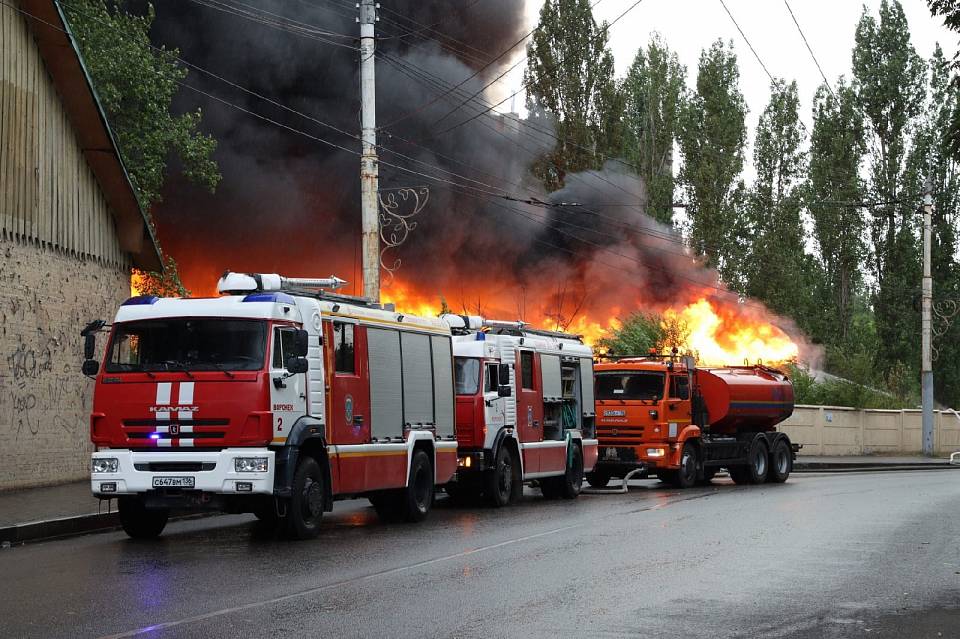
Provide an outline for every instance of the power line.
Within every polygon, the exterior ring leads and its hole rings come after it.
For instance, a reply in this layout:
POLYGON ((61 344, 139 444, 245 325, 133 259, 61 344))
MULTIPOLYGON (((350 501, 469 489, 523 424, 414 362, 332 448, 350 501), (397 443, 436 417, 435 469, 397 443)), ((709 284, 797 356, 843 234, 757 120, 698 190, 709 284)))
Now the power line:
POLYGON ((796 18, 788 1, 789 0, 784 0, 784 3, 797 29, 821 76, 825 84, 836 101, 837 97, 832 88, 806 37, 796 18))
POLYGON ((763 69, 772 83, 774 83, 775 79, 745 34, 728 8, 724 0, 719 0, 719 1, 751 51, 756 59, 763 69))

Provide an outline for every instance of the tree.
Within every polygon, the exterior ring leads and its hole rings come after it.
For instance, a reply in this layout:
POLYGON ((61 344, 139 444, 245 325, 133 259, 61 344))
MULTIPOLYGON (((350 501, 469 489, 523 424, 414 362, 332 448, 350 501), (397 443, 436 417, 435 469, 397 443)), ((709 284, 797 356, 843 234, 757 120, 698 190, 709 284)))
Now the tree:
POLYGON ((650 40, 646 51, 639 49, 623 84, 625 105, 624 128, 624 153, 628 161, 638 169, 647 187, 648 197, 647 214, 664 224, 670 224, 673 216, 674 193, 673 148, 678 123, 680 103, 685 91, 686 70, 677 57, 658 36, 650 40))
MULTIPOLYGON (((928 0, 928 6, 933 16, 940 16, 944 18, 944 26, 956 32, 960 32, 960 5, 954 0, 928 0)), ((960 104, 953 102, 944 130, 947 146, 954 159, 960 160, 960 104)), ((940 63, 955 71, 951 83, 956 88, 960 83, 960 78, 956 74, 960 64, 960 56, 955 55, 952 61, 948 63, 942 59, 942 51, 940 63)))
POLYGON ((615 82, 613 57, 607 46, 606 24, 597 26, 588 0, 546 0, 541 10, 539 24, 527 49, 528 65, 523 79, 527 90, 527 105, 533 118, 549 119, 555 128, 557 144, 534 165, 533 172, 550 191, 561 188, 568 173, 600 168, 606 158, 619 151, 621 144, 622 93, 615 82))
MULTIPOLYGON (((954 153, 947 132, 958 104, 958 86, 950 81, 946 61, 938 45, 929 64, 929 101, 923 116, 915 126, 911 150, 908 162, 907 179, 912 189, 920 189, 924 180, 929 177, 932 181, 935 211, 932 232, 932 274, 934 286, 934 303, 942 305, 950 300, 960 300, 960 266, 957 262, 957 209, 960 204, 960 181, 957 157, 954 153)), ((952 406, 960 405, 960 367, 956 364, 960 359, 960 326, 955 319, 943 335, 934 340, 935 351, 934 374, 935 392, 938 400, 952 406)), ((943 324, 935 321, 935 327, 939 329, 943 324)))
POLYGON ((643 355, 654 349, 661 353, 668 349, 676 348, 681 351, 687 351, 690 332, 685 323, 676 317, 668 318, 658 314, 637 312, 622 322, 620 327, 612 330, 609 336, 600 340, 598 346, 605 354, 614 356, 643 355))
POLYGON ((796 81, 789 84, 779 80, 772 83, 770 101, 759 119, 754 146, 754 165, 757 176, 749 195, 746 216, 749 223, 749 244, 744 267, 746 294, 762 301, 777 313, 792 315, 802 320, 806 319, 813 274, 812 261, 804 252, 805 234, 801 220, 801 203, 799 189, 804 172, 804 154, 801 149, 804 137, 799 118, 799 101, 796 81))
POLYGON ((815 330, 820 339, 830 344, 846 344, 851 329, 856 298, 862 291, 861 267, 867 254, 867 248, 863 238, 866 229, 862 210, 842 203, 863 201, 865 188, 859 174, 862 159, 866 152, 864 122, 853 91, 841 77, 834 92, 823 84, 815 95, 805 197, 813 223, 813 236, 817 244, 823 276, 819 293, 821 297, 821 318, 815 330))
POLYGON ((116 139, 132 181, 144 209, 160 200, 160 191, 167 173, 169 156, 173 154, 180 160, 185 176, 213 191, 221 177, 212 155, 217 143, 212 137, 198 131, 202 115, 199 110, 178 115, 171 113, 171 102, 188 71, 175 61, 179 51, 152 47, 148 32, 155 17, 153 6, 148 4, 146 15, 140 16, 128 13, 114 0, 70 0, 62 5, 116 139))
MULTIPOLYGON (((188 71, 176 61, 178 51, 152 47, 148 34, 155 15, 153 6, 148 3, 145 15, 128 14, 118 0, 70 0, 61 5, 117 142, 120 152, 141 206, 149 213, 152 205, 160 200, 161 189, 168 173, 170 159, 176 157, 186 178, 213 191, 221 178, 217 165, 212 155, 216 148, 216 140, 198 130, 202 116, 200 109, 175 116, 171 110, 172 100, 188 71)), ((158 283, 157 290, 183 291, 174 259, 164 256, 164 272, 144 274, 144 281, 158 283)))
POLYGON ((684 163, 679 176, 687 195, 690 240, 695 253, 708 256, 708 262, 716 267, 727 282, 735 286, 738 279, 738 264, 740 256, 738 210, 742 190, 737 183, 743 167, 746 132, 745 120, 747 107, 739 86, 737 59, 732 47, 719 40, 701 54, 695 92, 681 107, 678 140, 684 163))
POLYGON ((889 371, 899 362, 915 366, 919 358, 916 335, 919 331, 919 317, 912 307, 912 298, 920 275, 915 215, 918 193, 907 181, 906 164, 910 127, 923 108, 925 95, 925 65, 910 43, 909 27, 899 1, 882 0, 878 21, 865 10, 857 27, 853 55, 854 84, 859 104, 869 122, 870 140, 869 195, 885 204, 875 208, 870 225, 870 234, 874 249, 872 268, 877 284, 874 301, 880 345, 878 361, 883 371, 889 371))

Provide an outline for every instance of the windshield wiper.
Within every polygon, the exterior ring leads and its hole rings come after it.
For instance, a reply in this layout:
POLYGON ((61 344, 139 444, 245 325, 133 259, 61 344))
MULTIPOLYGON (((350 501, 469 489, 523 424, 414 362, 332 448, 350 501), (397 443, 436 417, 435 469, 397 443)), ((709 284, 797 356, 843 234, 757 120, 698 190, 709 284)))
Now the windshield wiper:
POLYGON ((173 360, 166 360, 161 363, 166 366, 167 370, 171 370, 171 366, 174 366, 176 371, 182 372, 192 379, 194 376, 188 369, 185 363, 173 360))
POLYGON ((228 370, 220 363, 211 361, 209 364, 218 370, 222 372, 229 378, 233 378, 236 376, 232 372, 228 370))

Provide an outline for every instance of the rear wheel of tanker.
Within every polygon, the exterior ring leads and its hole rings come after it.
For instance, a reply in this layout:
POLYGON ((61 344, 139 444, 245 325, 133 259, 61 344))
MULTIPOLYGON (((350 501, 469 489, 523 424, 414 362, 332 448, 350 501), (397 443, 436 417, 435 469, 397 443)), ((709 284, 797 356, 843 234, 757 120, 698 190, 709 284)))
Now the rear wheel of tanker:
POLYGON ((784 439, 780 439, 774 446, 769 457, 769 468, 766 481, 772 483, 782 483, 786 481, 792 469, 792 452, 789 445, 784 439))
POLYGON ((150 509, 146 508, 141 498, 134 496, 123 496, 118 498, 118 506, 119 516, 122 528, 133 539, 150 539, 158 537, 164 529, 169 517, 169 509, 150 509))
POLYGON ((694 486, 697 480, 697 470, 699 461, 698 450, 696 446, 689 443, 685 443, 681 453, 680 464, 680 468, 671 472, 668 476, 668 480, 674 487, 681 488, 688 488, 694 486))
POLYGON ((320 465, 312 456, 302 456, 298 463, 292 488, 292 495, 287 506, 287 511, 284 522, 287 535, 294 539, 311 539, 319 535, 325 500, 325 485, 323 471, 320 465))
POLYGON ((501 507, 509 504, 514 492, 514 482, 516 481, 515 462, 511 451, 503 444, 498 450, 492 468, 486 472, 484 480, 484 492, 487 502, 494 507, 501 507))
POLYGON ((416 450, 411 461, 410 473, 407 487, 403 490, 400 502, 401 508, 400 512, 403 519, 409 522, 420 522, 426 518, 433 504, 434 492, 434 475, 432 465, 428 456, 423 450, 416 450))
POLYGON ((605 488, 608 484, 611 478, 611 473, 595 470, 586 474, 586 479, 590 486, 594 488, 605 488))

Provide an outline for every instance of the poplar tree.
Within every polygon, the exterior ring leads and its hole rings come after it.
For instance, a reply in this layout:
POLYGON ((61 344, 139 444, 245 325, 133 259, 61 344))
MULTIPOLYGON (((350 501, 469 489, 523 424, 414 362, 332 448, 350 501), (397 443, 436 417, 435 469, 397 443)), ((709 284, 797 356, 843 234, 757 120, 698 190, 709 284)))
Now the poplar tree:
POLYGON ((719 40, 701 53, 695 91, 683 104, 680 111, 678 139, 684 163, 679 178, 686 193, 689 238, 693 249, 698 255, 705 255, 730 285, 738 287, 741 277, 739 268, 744 246, 739 209, 742 199, 743 187, 738 180, 743 168, 746 139, 745 119, 748 109, 739 87, 739 72, 733 46, 719 40))
POLYGON ((674 196, 673 149, 679 117, 679 108, 685 89, 686 70, 677 57, 659 37, 652 37, 647 48, 638 51, 623 84, 626 107, 624 121, 625 134, 624 153, 629 162, 637 168, 647 187, 648 197, 647 214, 665 224, 672 222, 674 196))
POLYGON ((882 0, 878 20, 865 11, 856 29, 852 66, 858 100, 869 124, 871 156, 869 166, 869 196, 885 204, 874 208, 869 228, 873 247, 872 271, 878 285, 874 301, 879 341, 878 362, 884 372, 905 366, 916 367, 919 360, 919 316, 911 302, 920 280, 917 207, 919 194, 915 186, 907 182, 906 164, 911 123, 924 109, 925 85, 925 65, 910 43, 909 28, 900 2, 882 0))
POLYGON ((588 0, 546 0, 541 10, 539 24, 527 49, 528 63, 523 82, 527 90, 527 106, 533 119, 547 119, 556 130, 557 143, 534 164, 533 172, 550 191, 560 189, 568 173, 600 168, 606 158, 618 155, 622 144, 621 112, 623 107, 621 92, 614 78, 614 59, 607 45, 606 24, 597 25, 588 0))
POLYGON ((813 221, 813 236, 816 242, 823 274, 818 332, 821 339, 831 344, 846 344, 853 324, 854 307, 863 283, 861 268, 868 253, 864 237, 866 225, 862 209, 842 204, 863 201, 865 188, 858 171, 866 151, 864 120, 853 91, 841 77, 833 92, 824 84, 818 90, 814 99, 813 119, 805 193, 808 210, 813 221))

